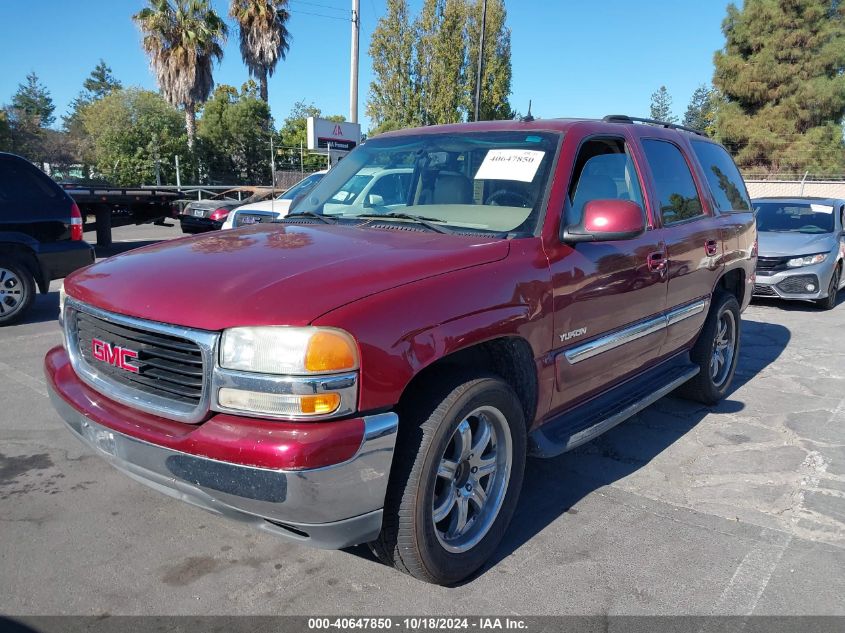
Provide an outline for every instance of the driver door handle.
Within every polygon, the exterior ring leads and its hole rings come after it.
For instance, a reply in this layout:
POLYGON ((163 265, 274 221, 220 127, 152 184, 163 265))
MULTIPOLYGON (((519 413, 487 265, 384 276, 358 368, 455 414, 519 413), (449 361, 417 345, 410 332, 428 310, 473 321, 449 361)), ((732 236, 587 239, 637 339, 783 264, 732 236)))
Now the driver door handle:
POLYGON ((658 251, 649 254, 647 260, 648 269, 652 272, 658 272, 662 275, 666 272, 668 264, 668 259, 664 251, 658 251))

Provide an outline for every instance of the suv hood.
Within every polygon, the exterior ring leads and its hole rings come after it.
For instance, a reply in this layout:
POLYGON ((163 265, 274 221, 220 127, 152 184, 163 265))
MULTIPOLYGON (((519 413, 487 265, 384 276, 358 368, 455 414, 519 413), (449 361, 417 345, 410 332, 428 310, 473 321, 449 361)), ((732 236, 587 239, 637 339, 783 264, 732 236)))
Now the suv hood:
POLYGON ((392 229, 359 228, 325 225, 259 225, 247 229, 219 232, 155 244, 111 258, 79 271, 65 280, 67 295, 108 311, 161 322, 209 330, 248 325, 305 325, 331 310, 367 296, 422 279, 503 259, 509 252, 508 240, 437 234, 400 228, 392 229))
POLYGON ((789 232, 767 232, 758 232, 759 255, 769 257, 780 257, 806 255, 831 251, 838 241, 834 233, 812 234, 789 232))

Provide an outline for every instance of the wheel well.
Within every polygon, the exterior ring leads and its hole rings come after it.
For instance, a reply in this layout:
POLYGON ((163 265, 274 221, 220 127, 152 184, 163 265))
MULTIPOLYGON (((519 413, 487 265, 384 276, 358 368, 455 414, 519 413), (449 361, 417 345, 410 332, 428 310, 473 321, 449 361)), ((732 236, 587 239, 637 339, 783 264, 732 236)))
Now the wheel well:
POLYGON ((738 303, 742 306, 745 292, 745 276, 742 270, 737 269, 726 272, 720 279, 716 286, 717 289, 721 289, 731 294, 737 299, 738 303))
POLYGON ((23 245, 15 243, 6 243, 2 243, 3 251, 27 268, 34 278, 39 290, 43 293, 47 292, 49 281, 44 278, 45 277, 34 252, 29 248, 23 245))
POLYGON ((481 370, 491 372, 501 377, 513 388, 522 405, 527 425, 531 425, 536 414, 538 391, 538 380, 531 347, 524 339, 517 337, 506 337, 480 343, 460 350, 439 359, 415 375, 403 392, 402 400, 425 386, 428 379, 437 373, 456 368, 481 370))

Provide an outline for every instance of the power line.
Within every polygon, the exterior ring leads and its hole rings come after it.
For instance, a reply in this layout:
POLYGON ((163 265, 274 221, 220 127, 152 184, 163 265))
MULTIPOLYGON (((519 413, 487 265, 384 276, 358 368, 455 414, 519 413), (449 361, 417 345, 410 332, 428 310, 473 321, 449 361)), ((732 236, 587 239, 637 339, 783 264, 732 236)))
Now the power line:
POLYGON ((334 16, 311 12, 294 9, 289 9, 290 13, 295 13, 312 16, 343 21, 345 22, 349 21, 349 18, 343 17, 334 16))
POLYGON ((348 12, 348 9, 341 8, 334 6, 324 4, 316 3, 305 0, 290 0, 295 4, 299 4, 306 5, 339 12, 346 13, 348 12))

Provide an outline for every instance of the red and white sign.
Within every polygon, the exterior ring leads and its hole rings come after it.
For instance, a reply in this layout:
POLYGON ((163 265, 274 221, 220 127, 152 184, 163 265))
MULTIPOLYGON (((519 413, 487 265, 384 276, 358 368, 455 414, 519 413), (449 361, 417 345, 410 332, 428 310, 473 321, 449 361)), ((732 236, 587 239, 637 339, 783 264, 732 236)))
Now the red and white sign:
POLYGON ((94 338, 92 341, 92 350, 93 356, 96 360, 110 364, 120 369, 134 373, 139 373, 139 368, 128 361, 138 358, 138 352, 134 350, 110 344, 110 343, 94 338))
POLYGON ((359 123, 339 122, 309 116, 307 120, 307 146, 309 150, 334 150, 351 151, 361 142, 361 128, 359 123))

